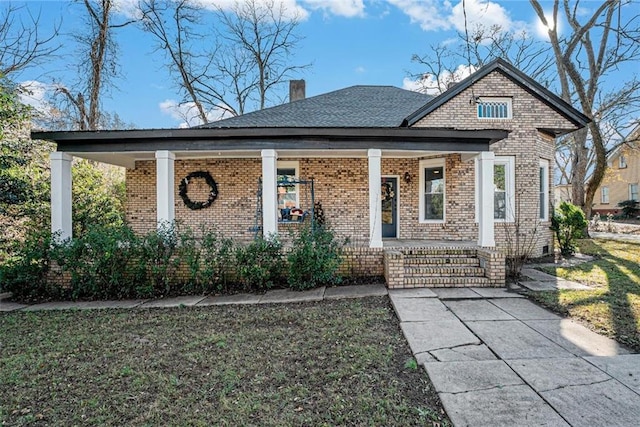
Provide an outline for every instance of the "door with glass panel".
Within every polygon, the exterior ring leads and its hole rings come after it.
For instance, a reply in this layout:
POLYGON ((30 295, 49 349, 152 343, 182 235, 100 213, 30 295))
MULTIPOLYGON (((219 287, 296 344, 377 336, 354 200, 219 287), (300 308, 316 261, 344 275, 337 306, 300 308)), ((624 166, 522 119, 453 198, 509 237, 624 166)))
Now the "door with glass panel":
POLYGON ((398 187, 398 177, 382 177, 381 180, 382 219, 382 238, 397 238, 398 218, 398 187))

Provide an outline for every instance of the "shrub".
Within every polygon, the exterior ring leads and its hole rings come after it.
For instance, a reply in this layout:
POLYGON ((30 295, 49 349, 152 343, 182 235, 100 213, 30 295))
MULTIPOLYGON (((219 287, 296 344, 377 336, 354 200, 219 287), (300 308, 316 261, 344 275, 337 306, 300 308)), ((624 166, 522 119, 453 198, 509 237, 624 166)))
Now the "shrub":
POLYGON ((314 229, 308 226, 303 226, 299 231, 294 241, 292 250, 288 253, 288 284, 292 289, 301 290, 309 289, 320 286, 339 283, 340 279, 336 274, 341 262, 341 252, 342 244, 337 241, 333 232, 327 228, 319 226, 314 229))
POLYGON ((115 227, 104 227, 100 226, 88 229, 84 235, 59 245, 53 256, 62 270, 69 273, 71 277, 70 287, 63 297, 74 299, 107 299, 114 298, 118 299, 138 296, 138 285, 144 281, 145 270, 138 261, 139 257, 139 240, 130 228, 125 226, 115 227))
POLYGON ((244 290, 263 290, 271 288, 282 280, 283 264, 282 245, 276 236, 269 236, 266 238, 261 237, 251 242, 249 245, 237 248, 236 253, 237 273, 238 279, 244 290))
POLYGON ((587 222, 584 214, 580 208, 568 202, 562 202, 551 218, 551 228, 554 232, 558 242, 562 255, 567 256, 572 255, 576 250, 575 240, 583 237, 583 231, 587 226, 587 222))
POLYGON ((51 233, 33 230, 25 237, 24 241, 15 244, 15 247, 11 249, 12 256, 8 258, 0 267, 0 290, 11 292, 16 299, 25 300, 40 299, 44 297, 50 298, 55 296, 55 289, 49 286, 47 277, 51 268, 52 252, 56 251, 56 246, 53 242, 51 233))
POLYGON ((167 295, 170 291, 170 284, 181 261, 176 257, 178 245, 178 238, 174 223, 164 223, 159 226, 157 230, 152 231, 143 237, 141 244, 141 255, 139 259, 139 263, 140 268, 145 267, 147 274, 147 281, 145 287, 139 289, 142 294, 155 295, 167 295))
POLYGON ((639 207, 640 202, 633 200, 628 200, 617 203, 617 206, 621 207, 623 212, 623 217, 627 219, 632 218, 637 215, 638 215, 639 211, 638 205, 639 207))
POLYGON ((217 291, 221 291, 227 287, 231 274, 236 271, 234 242, 230 239, 221 237, 217 231, 212 229, 207 230, 203 229, 201 244, 201 259, 202 267, 199 273, 198 282, 202 284, 203 290, 207 292, 217 291))

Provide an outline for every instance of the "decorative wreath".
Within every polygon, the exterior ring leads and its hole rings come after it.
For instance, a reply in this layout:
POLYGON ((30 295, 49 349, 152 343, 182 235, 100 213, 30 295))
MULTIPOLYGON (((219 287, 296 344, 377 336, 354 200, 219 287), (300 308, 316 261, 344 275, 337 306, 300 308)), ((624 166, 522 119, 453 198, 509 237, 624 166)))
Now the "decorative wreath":
POLYGON ((390 183, 386 182, 382 184, 382 201, 385 202, 392 200, 394 198, 395 194, 390 183))
POLYGON ((215 201, 218 195, 218 191, 216 182, 212 177, 209 172, 203 171, 197 171, 191 173, 181 180, 179 187, 179 194, 186 206, 193 210, 197 210, 207 208, 215 201), (188 197, 187 192, 189 181, 193 178, 203 178, 211 190, 210 191, 207 201, 203 202, 193 201, 188 197))

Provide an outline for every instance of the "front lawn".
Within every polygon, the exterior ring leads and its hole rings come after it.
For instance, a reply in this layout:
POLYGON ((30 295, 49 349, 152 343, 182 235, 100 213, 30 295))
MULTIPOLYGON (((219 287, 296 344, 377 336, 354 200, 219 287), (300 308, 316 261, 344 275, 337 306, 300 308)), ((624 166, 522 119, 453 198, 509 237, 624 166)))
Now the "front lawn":
POLYGON ((368 298, 359 300, 329 301, 307 304, 207 307, 196 308, 42 312, 16 312, 0 316, 0 425, 25 425, 39 420, 44 425, 219 425, 223 426, 382 425, 450 425, 424 370, 417 368, 387 298, 368 298))
POLYGON ((635 350, 640 352, 640 244, 606 240, 590 240, 586 239, 579 242, 579 252, 596 256, 593 261, 568 268, 546 267, 543 271, 571 280, 593 286, 593 290, 579 291, 566 290, 537 292, 531 292, 532 298, 544 305, 560 313, 587 323, 593 330, 613 338, 635 350))

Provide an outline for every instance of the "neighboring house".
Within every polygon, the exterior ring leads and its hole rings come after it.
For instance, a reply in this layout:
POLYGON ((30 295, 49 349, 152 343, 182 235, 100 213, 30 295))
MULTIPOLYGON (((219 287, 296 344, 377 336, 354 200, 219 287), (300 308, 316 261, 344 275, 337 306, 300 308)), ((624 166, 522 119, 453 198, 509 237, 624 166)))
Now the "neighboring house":
POLYGON ((224 235, 246 241, 254 238, 256 223, 264 235, 278 234, 286 238, 288 229, 299 226, 290 208, 311 213, 311 197, 322 205, 325 218, 336 233, 352 242, 347 254, 355 273, 385 274, 389 287, 504 285, 504 253, 514 255, 516 237, 534 242, 533 255, 538 257, 554 247, 549 221, 555 138, 585 126, 589 119, 504 60, 496 60, 437 97, 386 86, 356 86, 189 129, 106 131, 34 132, 33 138, 56 141, 59 150, 52 154, 52 228, 65 237, 71 236, 70 160, 76 156, 127 167, 126 222, 139 232, 151 231, 158 222, 177 220, 190 226, 215 225, 224 235), (191 210, 179 197, 180 185, 191 201, 207 202, 214 198, 204 179, 183 180, 193 172, 208 172, 216 183, 217 197, 206 209, 191 210))
POLYGON ((598 213, 602 215, 611 213, 615 215, 621 213, 622 209, 617 204, 627 200, 633 200, 640 201, 640 124, 629 134, 624 143, 611 152, 607 158, 607 170, 605 176, 596 192, 594 199, 593 212, 598 213))
POLYGON ((555 185, 553 190, 554 192, 554 197, 553 206, 555 207, 559 206, 563 202, 572 202, 572 184, 561 184, 559 185, 555 185))

